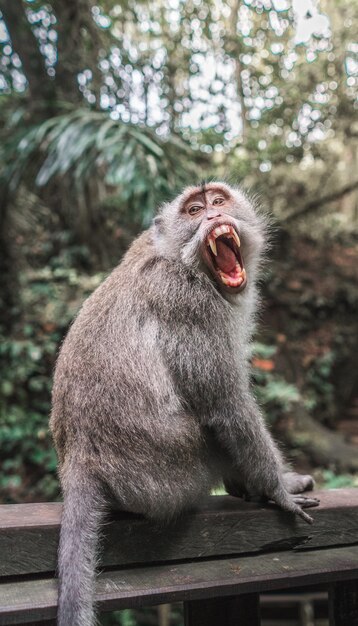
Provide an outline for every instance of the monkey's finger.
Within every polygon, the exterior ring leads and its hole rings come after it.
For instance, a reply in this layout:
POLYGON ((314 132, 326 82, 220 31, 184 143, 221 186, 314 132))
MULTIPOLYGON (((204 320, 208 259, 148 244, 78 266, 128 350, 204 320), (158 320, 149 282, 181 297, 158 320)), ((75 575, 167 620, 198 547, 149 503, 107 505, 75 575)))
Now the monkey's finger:
POLYGON ((309 497, 298 495, 293 498, 293 499, 296 504, 303 508, 308 508, 315 507, 319 505, 320 501, 318 498, 314 497, 309 497))
POLYGON ((309 524, 313 524, 314 521, 312 517, 306 513, 299 507, 297 507, 296 511, 295 509, 296 514, 300 516, 305 522, 309 524))
POLYGON ((292 499, 282 507, 283 509, 295 514, 302 518, 305 522, 309 524, 313 524, 313 518, 304 511, 299 504, 297 504, 295 499, 292 499))
MULTIPOLYGON (((280 486, 275 490, 274 495, 274 501, 283 509, 292 513, 296 514, 302 518, 306 523, 313 524, 313 518, 303 511, 300 505, 299 501, 302 500, 305 502, 309 500, 313 500, 300 495, 293 496, 289 494, 280 486)), ((316 500, 315 507, 318 503, 316 500)))

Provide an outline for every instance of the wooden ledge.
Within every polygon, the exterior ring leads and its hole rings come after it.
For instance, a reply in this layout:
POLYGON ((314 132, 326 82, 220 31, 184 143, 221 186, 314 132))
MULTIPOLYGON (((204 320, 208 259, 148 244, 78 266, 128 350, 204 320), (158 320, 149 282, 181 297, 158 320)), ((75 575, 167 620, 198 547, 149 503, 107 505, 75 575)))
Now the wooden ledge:
MULTIPOLYGON (((315 521, 312 526, 272 505, 258 505, 227 496, 211 496, 198 511, 192 512, 176 523, 164 528, 158 528, 141 517, 113 511, 111 524, 105 525, 101 565, 105 567, 119 567, 143 563, 148 564, 248 554, 289 550, 295 551, 343 545, 353 545, 358 543, 358 489, 340 489, 315 492, 321 501, 320 506, 310 510, 315 521)), ((35 574, 55 571, 62 504, 58 503, 41 503, 37 504, 0 505, 0 576, 35 574)))
MULTIPOLYGON (((282 552, 226 559, 144 567, 133 567, 129 569, 104 573, 98 577, 96 587, 96 599, 100 610, 110 611, 179 601, 188 601, 252 593, 258 593, 304 585, 308 585, 356 579, 358 575, 358 546, 318 550, 305 553, 282 552)), ((57 603, 57 580, 49 578, 6 583, 0 585, 0 625, 27 623, 31 621, 50 619, 55 616, 57 603)))

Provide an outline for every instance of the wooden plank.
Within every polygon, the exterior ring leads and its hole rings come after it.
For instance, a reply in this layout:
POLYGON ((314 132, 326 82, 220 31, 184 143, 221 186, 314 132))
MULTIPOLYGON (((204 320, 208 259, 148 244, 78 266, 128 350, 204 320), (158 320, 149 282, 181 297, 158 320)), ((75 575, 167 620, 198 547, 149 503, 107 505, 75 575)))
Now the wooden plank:
MULTIPOLYGON (((213 597, 257 593, 333 582, 337 580, 355 580, 358 576, 358 545, 305 552, 281 552, 270 554, 180 563, 147 567, 133 567, 129 569, 107 572, 100 575, 97 581, 96 597, 100 610, 114 610, 173 602, 198 600, 213 597)), ((43 580, 39 579, 0 584, 0 626, 19 623, 25 623, 31 620, 51 619, 56 615, 57 585, 54 579, 49 578, 43 580)))
MULTIPOLYGON (((152 563, 230 555, 293 549, 297 550, 338 545, 349 545, 358 543, 358 488, 316 492, 322 504, 311 512, 315 521, 311 527, 299 518, 283 512, 273 505, 261 505, 247 502, 228 496, 210 497, 198 511, 190 513, 176 523, 164 528, 158 528, 141 517, 118 512, 112 514, 113 522, 105 527, 101 565, 106 566, 129 565, 135 563, 152 563)), ((61 509, 61 503, 44 504, 0 505, 0 576, 55 571, 61 509)))
POLYGON ((39 621, 27 623, 27 626, 57 626, 57 622, 56 619, 50 619, 52 620, 39 621))
POLYGON ((208 598, 203 600, 197 600, 189 601, 184 603, 184 626, 260 626, 260 616, 259 595, 254 593, 232 596, 208 598))
POLYGON ((347 581, 334 583, 330 588, 329 593, 329 622, 330 626, 358 626, 358 579, 347 581))

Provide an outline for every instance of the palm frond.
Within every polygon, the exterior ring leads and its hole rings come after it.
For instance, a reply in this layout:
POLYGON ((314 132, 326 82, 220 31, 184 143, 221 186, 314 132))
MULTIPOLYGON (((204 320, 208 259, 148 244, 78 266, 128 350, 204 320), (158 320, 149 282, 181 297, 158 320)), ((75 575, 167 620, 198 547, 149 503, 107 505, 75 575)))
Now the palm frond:
POLYGON ((30 128, 24 126, 19 119, 16 132, 12 129, 9 139, 4 139, 0 146, 1 180, 6 182, 13 192, 22 181, 34 188, 41 188, 55 180, 60 182, 63 177, 72 182, 77 193, 83 193, 87 183, 97 177, 106 185, 116 188, 120 197, 147 223, 157 203, 170 196, 195 176, 194 157, 192 149, 178 136, 161 139, 153 129, 113 120, 105 113, 82 109, 57 116, 30 128))

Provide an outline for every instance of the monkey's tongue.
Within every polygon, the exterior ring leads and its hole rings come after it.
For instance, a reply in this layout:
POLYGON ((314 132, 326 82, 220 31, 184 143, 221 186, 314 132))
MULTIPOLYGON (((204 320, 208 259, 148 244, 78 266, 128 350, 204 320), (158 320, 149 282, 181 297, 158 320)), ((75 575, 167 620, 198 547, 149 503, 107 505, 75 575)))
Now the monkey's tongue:
POLYGON ((236 264, 236 258, 235 254, 231 248, 219 239, 216 240, 217 251, 217 255, 215 259, 216 264, 221 271, 227 274, 235 270, 236 264))

